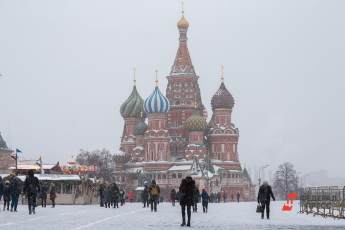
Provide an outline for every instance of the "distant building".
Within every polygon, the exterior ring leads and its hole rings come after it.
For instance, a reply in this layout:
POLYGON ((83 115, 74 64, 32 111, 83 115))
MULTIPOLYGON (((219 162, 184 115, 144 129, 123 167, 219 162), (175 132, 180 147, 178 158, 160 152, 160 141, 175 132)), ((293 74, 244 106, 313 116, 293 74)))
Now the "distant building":
POLYGON ((223 77, 219 88, 213 96, 211 105, 213 113, 211 119, 207 122, 207 112, 203 104, 198 81, 199 77, 196 73, 190 57, 187 45, 187 32, 189 24, 183 14, 177 25, 179 32, 179 45, 173 66, 168 77, 168 83, 165 97, 157 84, 150 96, 144 101, 139 94, 135 84, 129 97, 122 105, 120 109, 121 114, 124 119, 124 127, 121 142, 121 153, 116 156, 116 169, 115 176, 118 183, 126 187, 126 189, 134 191, 146 181, 156 180, 161 187, 163 196, 167 198, 171 188, 177 189, 183 177, 190 175, 195 179, 200 189, 205 188, 214 193, 222 192, 229 200, 232 195, 240 193, 243 200, 254 200, 254 187, 247 170, 242 168, 239 160, 238 149, 239 131, 232 122, 232 113, 235 102, 233 97, 226 87, 223 77))
MULTIPOLYGON (((33 170, 35 172, 33 173, 40 174, 41 172, 41 167, 38 161, 36 160, 18 160, 17 169, 18 174, 21 175, 27 175, 29 170, 33 170)), ((58 162, 54 164, 43 164, 42 168, 45 175, 46 174, 63 174, 63 171, 61 167, 60 166, 59 162, 58 162)), ((13 166, 9 168, 12 172, 13 171, 17 168, 14 166, 13 166)))
POLYGON ((15 166, 15 161, 11 156, 13 152, 13 150, 9 149, 0 132, 0 173, 8 173, 10 172, 9 168, 13 166, 15 166))

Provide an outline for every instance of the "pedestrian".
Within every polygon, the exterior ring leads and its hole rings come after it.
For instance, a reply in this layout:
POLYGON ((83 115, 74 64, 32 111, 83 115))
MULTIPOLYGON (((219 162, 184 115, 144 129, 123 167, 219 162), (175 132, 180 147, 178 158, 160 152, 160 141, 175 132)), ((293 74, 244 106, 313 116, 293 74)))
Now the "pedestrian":
POLYGON ((110 208, 111 202, 111 188, 109 184, 107 184, 104 191, 105 198, 104 200, 105 208, 110 208))
POLYGON ((11 198, 11 190, 10 181, 8 180, 6 180, 4 185, 3 192, 3 197, 4 203, 3 208, 4 212, 5 210, 9 211, 10 202, 11 198))
POLYGON ((149 190, 146 180, 144 183, 144 188, 141 194, 142 201, 144 205, 143 208, 149 207, 149 190))
POLYGON ((152 180, 151 184, 149 188, 150 201, 151 205, 151 212, 157 212, 157 204, 159 200, 160 194, 160 187, 157 185, 155 180, 152 180))
POLYGON ((28 175, 25 180, 24 185, 24 193, 25 193, 28 200, 28 203, 29 215, 33 214, 37 214, 35 213, 36 203, 37 193, 41 192, 40 191, 40 187, 38 178, 34 176, 34 172, 33 170, 29 170, 28 173, 28 175))
POLYGON ((104 207, 104 194, 105 186, 102 182, 99 186, 99 191, 100 203, 100 207, 104 207))
POLYGON ((191 225, 191 207, 193 206, 195 193, 196 189, 195 182, 190 176, 187 176, 186 178, 182 180, 179 189, 181 195, 180 200, 181 209, 182 217, 182 222, 181 226, 186 226, 186 217, 185 219, 186 207, 187 209, 187 226, 190 227, 191 225))
POLYGON ((172 205, 172 206, 176 206, 175 205, 177 194, 175 189, 172 189, 170 193, 170 198, 172 205))
POLYGON ((224 190, 223 193, 224 191, 223 196, 224 204, 226 202, 227 198, 226 192, 224 190))
POLYGON ((269 182, 264 182, 263 185, 260 186, 257 200, 259 204, 261 204, 262 207, 261 218, 264 219, 264 214, 266 208, 266 216, 268 220, 270 217, 270 201, 271 197, 275 202, 275 198, 271 187, 268 183, 269 182))
POLYGON ((19 201, 19 197, 22 191, 22 184, 21 180, 17 177, 15 173, 11 174, 10 184, 11 188, 11 212, 17 212, 18 203, 19 201))
POLYGON ((240 196, 241 196, 239 192, 237 192, 236 196, 238 204, 240 201, 240 196))
POLYGON ((199 203, 200 199, 200 194, 199 190, 197 186, 195 186, 194 189, 195 190, 193 194, 194 194, 193 200, 194 198, 193 205, 193 212, 197 212, 197 204, 199 203))
POLYGON ((120 189, 119 194, 121 207, 122 206, 126 203, 125 202, 126 197, 124 189, 120 189))
POLYGON ((210 197, 205 189, 203 189, 201 194, 202 202, 203 212, 206 213, 208 212, 208 204, 210 200, 210 197))
POLYGON ((218 192, 217 195, 217 203, 220 203, 221 199, 221 192, 218 192))
POLYGON ((40 197, 41 199, 41 206, 45 208, 47 203, 47 195, 48 189, 46 184, 44 182, 41 187, 40 197))
POLYGON ((4 191, 4 186, 2 177, 0 175, 0 201, 2 200, 3 192, 4 192, 3 189, 4 191))
POLYGON ((50 189, 49 196, 52 203, 52 208, 55 208, 56 190, 56 187, 54 183, 51 183, 50 185, 50 189))
POLYGON ((232 192, 231 196, 231 200, 233 203, 234 199, 234 194, 232 192))
POLYGON ((119 208, 119 204, 118 206, 119 200, 119 189, 116 183, 113 183, 111 189, 111 197, 113 208, 119 208))

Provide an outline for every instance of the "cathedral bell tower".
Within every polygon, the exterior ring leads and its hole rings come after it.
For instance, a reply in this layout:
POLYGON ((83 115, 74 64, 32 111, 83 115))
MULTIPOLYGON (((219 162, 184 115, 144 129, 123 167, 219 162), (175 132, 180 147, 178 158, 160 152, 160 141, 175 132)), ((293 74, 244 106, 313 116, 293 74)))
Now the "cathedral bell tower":
POLYGON ((182 9, 182 16, 177 25, 179 33, 179 44, 174 63, 171 68, 170 75, 167 77, 168 81, 168 87, 167 85, 166 95, 170 102, 171 107, 168 116, 168 126, 169 132, 172 138, 171 149, 172 155, 175 157, 182 157, 188 143, 188 131, 184 128, 184 124, 189 117, 196 111, 202 115, 204 112, 204 107, 202 103, 198 80, 199 76, 196 75, 190 56, 187 44, 187 32, 189 27, 189 23, 185 17, 182 9), (196 109, 194 106, 195 100, 199 106, 196 109))

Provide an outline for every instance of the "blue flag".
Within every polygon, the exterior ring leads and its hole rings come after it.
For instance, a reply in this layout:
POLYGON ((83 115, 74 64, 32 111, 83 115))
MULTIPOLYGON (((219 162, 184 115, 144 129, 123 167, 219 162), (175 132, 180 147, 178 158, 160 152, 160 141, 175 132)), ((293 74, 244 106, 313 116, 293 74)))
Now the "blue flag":
POLYGON ((22 151, 17 148, 16 151, 17 155, 19 153, 22 153, 22 151))

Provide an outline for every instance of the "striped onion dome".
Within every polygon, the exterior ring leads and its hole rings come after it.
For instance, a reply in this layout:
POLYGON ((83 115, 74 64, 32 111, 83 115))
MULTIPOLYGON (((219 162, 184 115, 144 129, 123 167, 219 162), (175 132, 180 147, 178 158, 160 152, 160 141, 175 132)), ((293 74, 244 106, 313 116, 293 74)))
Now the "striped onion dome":
POLYGON ((167 113, 170 109, 170 105, 169 101, 161 92, 158 87, 159 86, 156 86, 154 92, 145 100, 144 105, 144 109, 147 114, 150 113, 167 113))
POLYGON ((184 125, 184 126, 187 130, 191 132, 192 131, 204 131, 207 127, 207 123, 204 117, 196 113, 195 113, 189 117, 186 121, 184 125))
POLYGON ((136 86, 134 86, 132 91, 130 95, 123 104, 122 104, 120 108, 120 112, 123 118, 143 118, 141 117, 145 114, 143 110, 143 106, 144 102, 142 98, 139 94, 137 90, 136 86))

